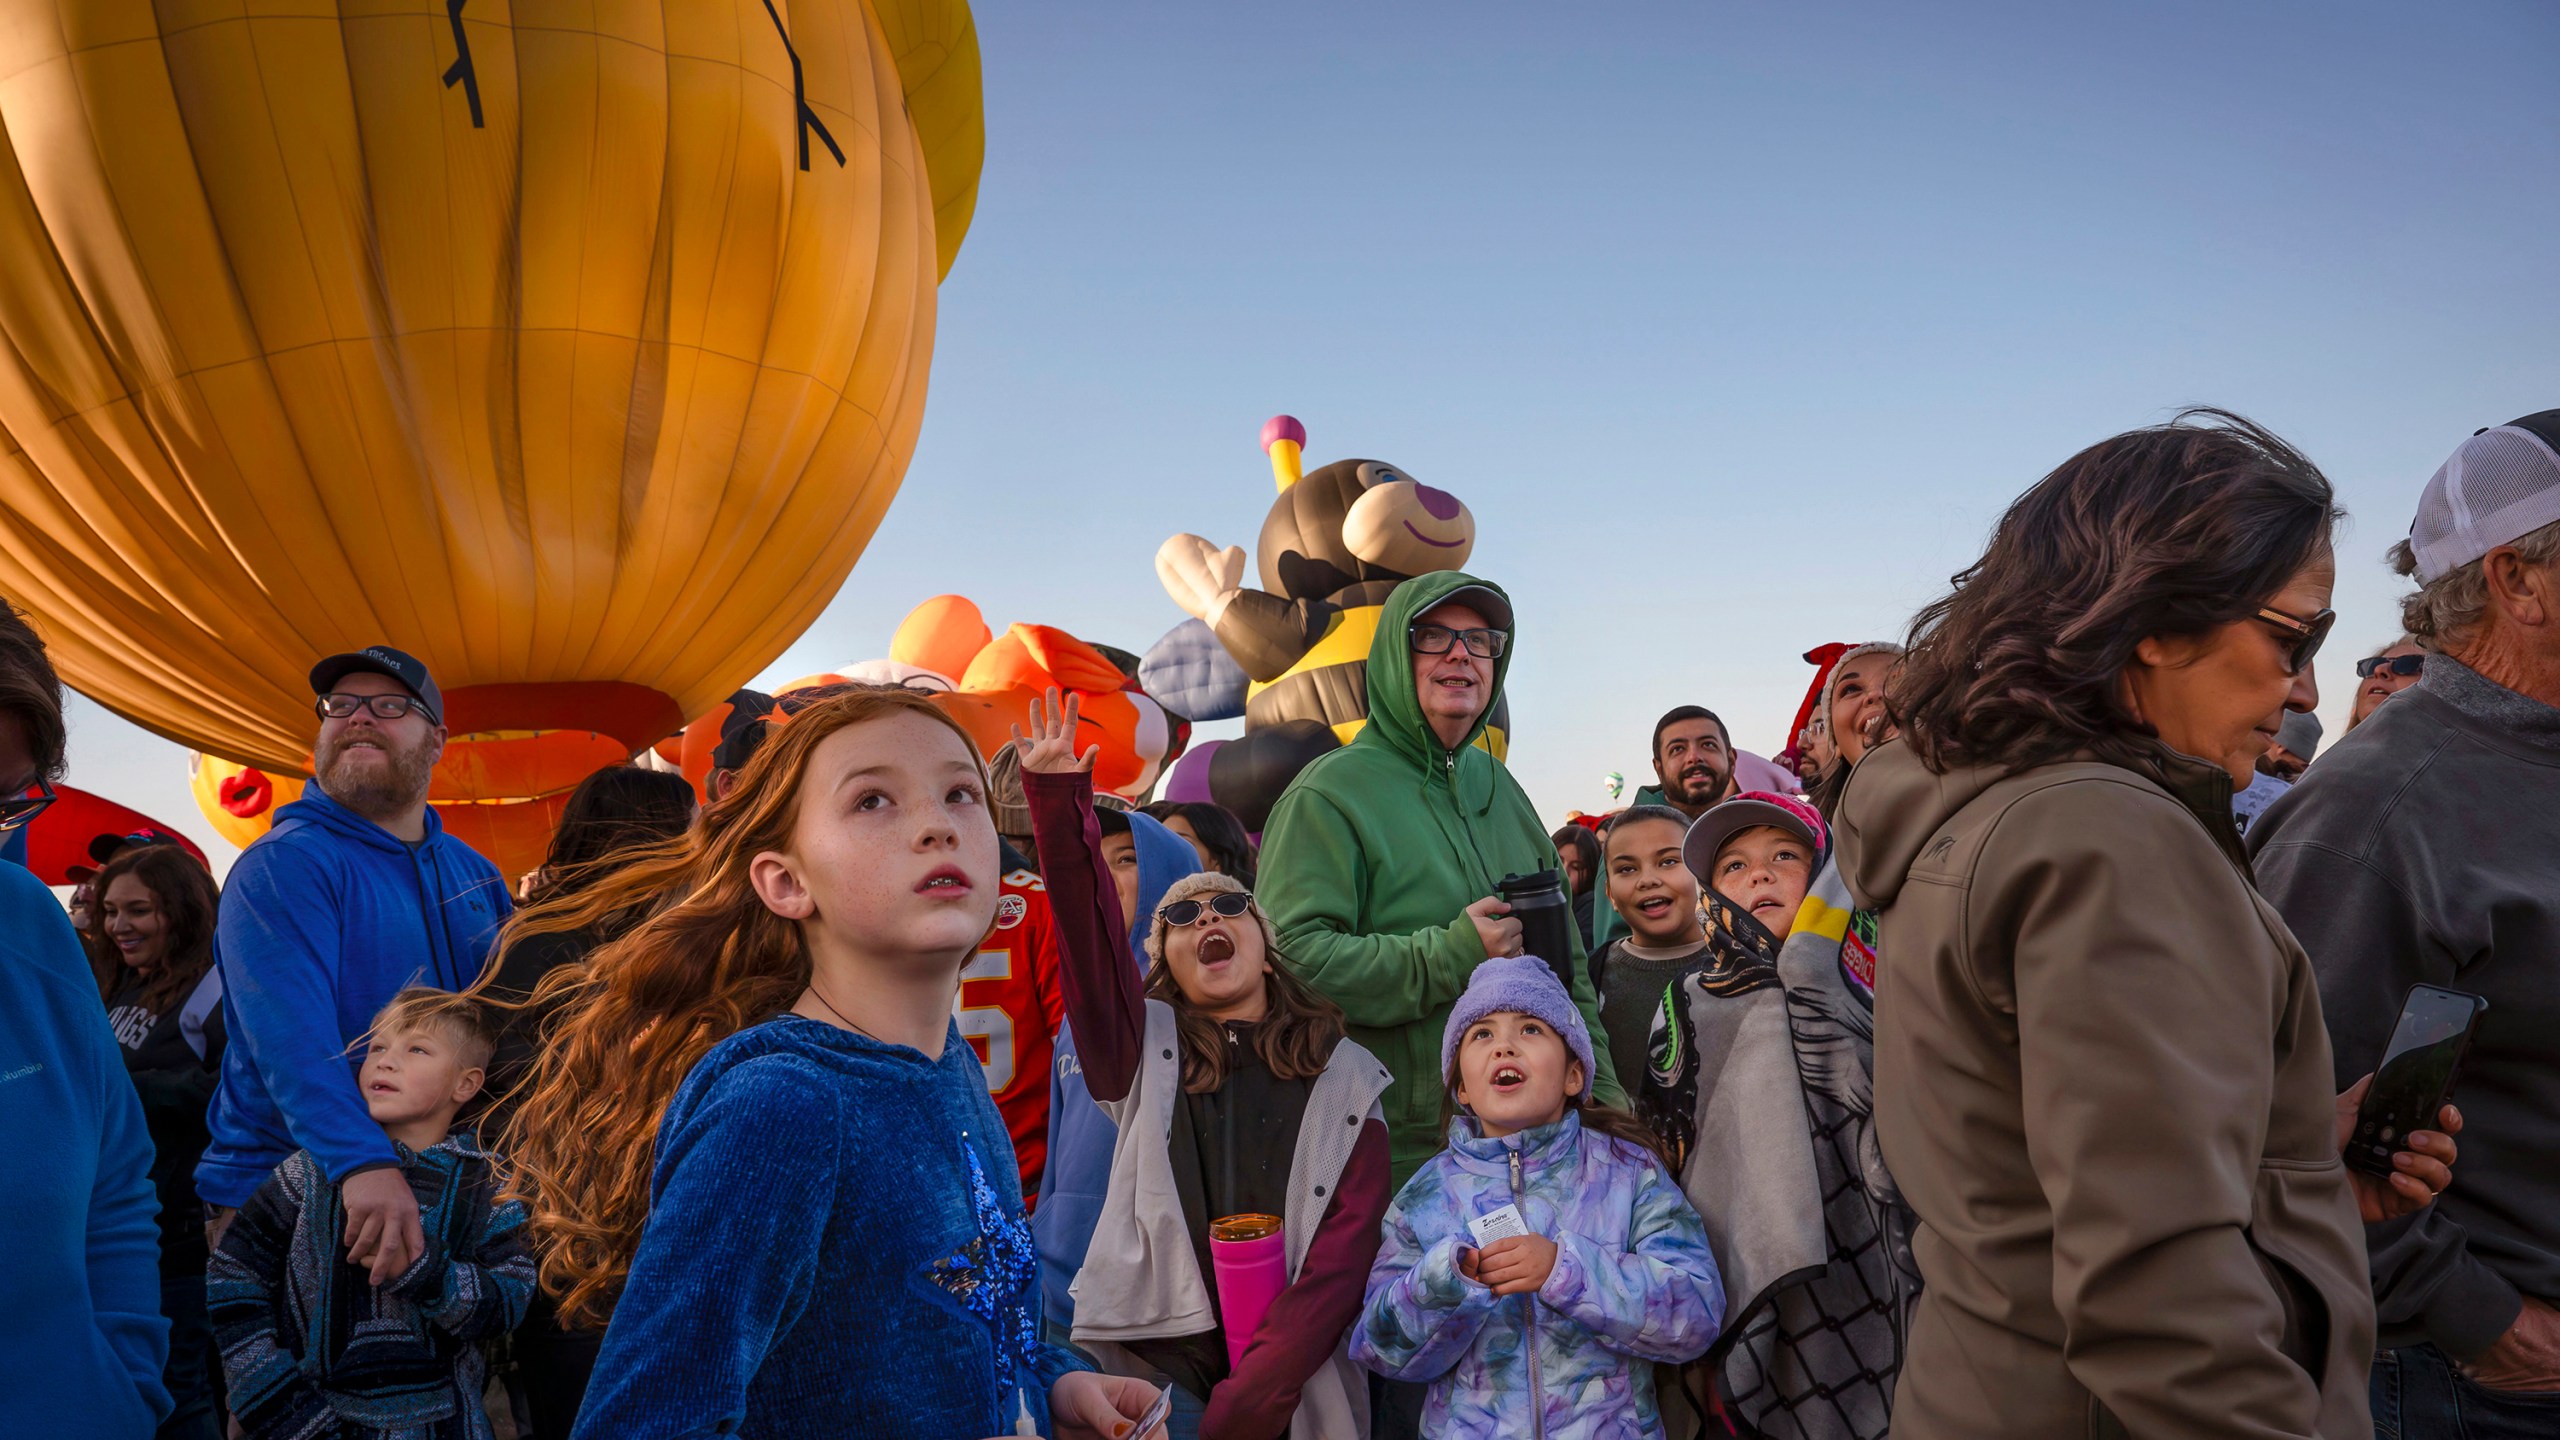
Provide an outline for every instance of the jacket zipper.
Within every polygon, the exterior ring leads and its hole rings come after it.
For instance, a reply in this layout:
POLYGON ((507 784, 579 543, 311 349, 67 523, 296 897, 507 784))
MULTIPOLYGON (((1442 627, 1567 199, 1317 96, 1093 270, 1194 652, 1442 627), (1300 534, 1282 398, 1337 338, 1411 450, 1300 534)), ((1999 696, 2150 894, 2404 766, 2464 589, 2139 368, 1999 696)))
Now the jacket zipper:
MULTIPOLYGON (((1540 1375, 1534 1292, 1521 1295, 1532 1414, 1532 1434, 1535 1440, 1544 1440, 1542 1379, 1540 1375)), ((1510 1185, 1514 1206, 1519 1206, 1525 1200, 1520 1149, 1514 1148, 1509 1153, 1510 1185)))

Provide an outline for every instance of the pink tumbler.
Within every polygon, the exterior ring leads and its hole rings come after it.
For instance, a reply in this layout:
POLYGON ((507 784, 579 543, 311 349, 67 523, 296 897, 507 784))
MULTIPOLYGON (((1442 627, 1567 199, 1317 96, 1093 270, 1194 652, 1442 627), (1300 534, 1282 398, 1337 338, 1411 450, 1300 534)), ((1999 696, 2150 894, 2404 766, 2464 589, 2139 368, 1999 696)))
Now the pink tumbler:
POLYGON ((1242 1355, 1273 1300, 1287 1284, 1286 1248, 1281 1217, 1257 1213, 1232 1216, 1211 1223, 1210 1248, 1231 1369, 1240 1365, 1242 1355))

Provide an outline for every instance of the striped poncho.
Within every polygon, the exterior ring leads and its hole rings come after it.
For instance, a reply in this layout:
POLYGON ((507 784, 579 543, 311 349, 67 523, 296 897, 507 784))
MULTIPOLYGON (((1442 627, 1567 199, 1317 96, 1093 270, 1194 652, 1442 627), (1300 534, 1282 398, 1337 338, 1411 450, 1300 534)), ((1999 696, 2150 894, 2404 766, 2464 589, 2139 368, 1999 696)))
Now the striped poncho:
POLYGON ((479 1400, 487 1379, 480 1342, 512 1329, 524 1314, 534 1288, 534 1262, 524 1243, 525 1211, 519 1202, 499 1200, 491 1161, 465 1131, 419 1153, 398 1145, 401 1167, 419 1201, 425 1251, 406 1271, 378 1289, 344 1254, 345 1213, 340 1194, 307 1150, 292 1154, 241 1208, 208 1265, 207 1303, 229 1386, 230 1406, 251 1440, 361 1435, 389 1440, 486 1440, 492 1432, 479 1400))

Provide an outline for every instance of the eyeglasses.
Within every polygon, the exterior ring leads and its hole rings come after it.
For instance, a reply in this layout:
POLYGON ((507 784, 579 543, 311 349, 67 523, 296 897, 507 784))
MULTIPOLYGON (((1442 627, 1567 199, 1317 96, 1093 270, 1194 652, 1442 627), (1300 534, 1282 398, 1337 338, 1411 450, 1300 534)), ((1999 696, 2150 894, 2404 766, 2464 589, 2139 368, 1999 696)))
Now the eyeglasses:
POLYGON ((369 710, 374 717, 387 720, 398 719, 414 711, 426 714, 423 702, 412 696, 387 694, 367 696, 339 693, 318 696, 314 707, 318 714, 328 719, 344 719, 352 717, 360 708, 369 710))
POLYGON ((0 833, 13 831, 26 825, 54 803, 56 794, 48 782, 38 779, 31 788, 31 792, 0 800, 0 833))
POLYGON ((2392 674, 2405 677, 2421 675, 2425 657, 2421 655, 2385 656, 2367 657, 2356 662, 2355 673, 2359 679, 2368 679, 2387 669, 2392 674))
POLYGON ((1204 910, 1229 919, 1241 917, 1248 913, 1251 903, 1250 894, 1229 891, 1220 893, 1205 904, 1200 900, 1186 899, 1163 906, 1155 913, 1170 928, 1183 928, 1202 920, 1204 910))
POLYGON ((1479 658, 1491 659, 1500 657, 1507 646, 1508 632, 1486 628, 1459 630, 1436 624, 1415 624, 1409 628, 1408 638, 1411 648, 1418 653, 1436 655, 1448 652, 1454 644, 1463 643, 1468 653, 1479 658))
POLYGON ((2308 667, 2325 641, 2335 621, 2335 610, 2325 609, 2310 617, 2298 617, 2269 606, 2259 609, 2253 617, 2292 637, 2286 658, 2287 673, 2298 674, 2308 667))

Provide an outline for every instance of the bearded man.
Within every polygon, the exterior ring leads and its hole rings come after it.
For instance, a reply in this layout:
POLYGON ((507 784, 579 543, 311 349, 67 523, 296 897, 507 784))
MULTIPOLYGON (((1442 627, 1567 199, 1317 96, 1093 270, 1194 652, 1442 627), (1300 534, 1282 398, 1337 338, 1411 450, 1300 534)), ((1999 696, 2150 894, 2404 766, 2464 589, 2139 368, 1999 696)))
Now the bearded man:
POLYGON ((423 662, 386 645, 320 660, 310 676, 320 720, 314 782, 234 864, 220 900, 215 939, 231 1037, 209 1119, 211 1138, 195 1176, 215 1243, 235 1210, 295 1149, 309 1149, 343 1195, 349 1258, 378 1277, 403 1273, 423 1248, 418 1206, 389 1138, 370 1116, 356 1078, 371 1018, 404 986, 462 990, 474 981, 512 904, 493 864, 445 832, 427 802, 431 774, 446 741, 440 692, 423 662))
POLYGON ((1711 711, 1698 705, 1682 705, 1665 714, 1655 725, 1651 756, 1657 784, 1639 789, 1634 803, 1668 805, 1695 821, 1707 809, 1736 793, 1734 779, 1737 758, 1724 723, 1711 711))

